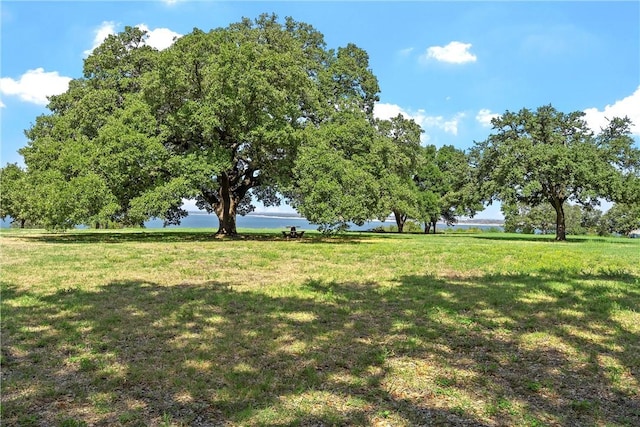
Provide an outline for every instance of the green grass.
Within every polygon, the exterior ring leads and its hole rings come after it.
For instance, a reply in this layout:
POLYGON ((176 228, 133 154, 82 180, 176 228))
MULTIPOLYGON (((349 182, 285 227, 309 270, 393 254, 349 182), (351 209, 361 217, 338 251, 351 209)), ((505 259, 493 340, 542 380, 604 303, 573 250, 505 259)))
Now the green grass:
POLYGON ((83 231, 54 234, 13 231, 1 231, 2 265, 2 425, 172 425, 286 426, 303 425, 503 425, 540 426, 571 425, 632 426, 640 423, 640 241, 611 238, 575 238, 559 244, 547 236, 522 236, 497 233, 434 235, 351 234, 331 237, 310 233, 300 240, 288 240, 269 230, 247 231, 238 239, 216 239, 211 230, 83 231))

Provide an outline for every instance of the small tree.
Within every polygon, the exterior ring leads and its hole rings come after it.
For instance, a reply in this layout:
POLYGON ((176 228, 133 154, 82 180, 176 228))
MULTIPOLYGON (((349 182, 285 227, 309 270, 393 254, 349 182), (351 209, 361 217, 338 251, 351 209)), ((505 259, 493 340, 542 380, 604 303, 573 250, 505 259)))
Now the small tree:
POLYGON ((8 217, 12 218, 12 223, 18 223, 20 228, 24 228, 26 223, 30 218, 30 205, 29 198, 31 194, 29 190, 25 171, 15 164, 8 164, 3 168, 0 169, 0 217, 4 220, 8 217))
POLYGON ((627 235, 634 230, 640 229, 640 203, 630 204, 619 204, 614 204, 601 218, 602 227, 603 231, 610 233, 616 233, 622 235, 627 235))
POLYGON ((376 164, 380 165, 377 174, 381 188, 381 197, 394 216, 398 232, 402 233, 407 219, 419 217, 419 198, 418 189, 414 181, 417 170, 421 161, 420 154, 420 136, 423 131, 417 123, 411 119, 406 119, 401 114, 389 120, 376 120, 375 124, 379 134, 387 140, 376 146, 381 149, 375 154, 378 158, 376 164))
POLYGON ((428 146, 422 149, 420 167, 414 179, 420 193, 420 201, 419 218, 425 225, 425 234, 432 228, 435 235, 437 221, 441 219, 448 225, 456 224, 458 216, 463 215, 473 216, 482 206, 477 192, 473 187, 473 171, 469 164, 469 158, 465 152, 449 145, 446 145, 437 150, 434 146, 428 146))
POLYGON ((582 209, 581 214, 580 224, 586 234, 598 234, 600 231, 600 226, 602 218, 603 212, 595 207, 588 206, 582 209))
POLYGON ((494 132, 487 140, 475 144, 472 153, 473 163, 478 174, 478 187, 487 200, 498 199, 507 204, 522 204, 534 207, 547 202, 554 208, 556 215, 556 240, 566 240, 565 202, 571 202, 585 206, 598 205, 598 197, 610 200, 622 200, 626 198, 624 181, 638 179, 638 166, 640 159, 640 150, 633 147, 634 142, 630 135, 630 119, 616 119, 610 121, 608 126, 595 138, 582 118, 585 114, 577 111, 566 115, 547 105, 533 111, 523 109, 516 113, 508 112, 492 120, 494 132))
POLYGON ((386 202, 380 197, 382 190, 378 174, 381 169, 379 152, 390 142, 381 136, 364 113, 356 110, 337 113, 321 127, 306 128, 304 142, 300 149, 293 173, 295 183, 287 193, 294 207, 312 223, 319 224, 322 231, 332 231, 345 229, 350 221, 360 226, 368 220, 388 214, 386 202))
POLYGON ((514 205, 516 206, 502 205, 502 211, 505 217, 504 226, 506 232, 518 232, 526 234, 533 234, 537 232, 543 234, 548 234, 554 231, 555 225, 555 212, 552 206, 544 204, 533 207, 522 205, 514 205))
MULTIPOLYGON (((536 233, 545 234, 549 234, 554 233, 556 217, 555 211, 550 204, 544 204, 533 207, 523 205, 513 206, 503 205, 503 211, 505 218, 504 228, 506 232, 519 232, 527 234, 532 234, 536 233)), ((591 207, 584 208, 579 205, 566 205, 562 208, 565 213, 566 227, 566 231, 567 235, 581 235, 596 231, 598 226, 600 211, 591 207)))

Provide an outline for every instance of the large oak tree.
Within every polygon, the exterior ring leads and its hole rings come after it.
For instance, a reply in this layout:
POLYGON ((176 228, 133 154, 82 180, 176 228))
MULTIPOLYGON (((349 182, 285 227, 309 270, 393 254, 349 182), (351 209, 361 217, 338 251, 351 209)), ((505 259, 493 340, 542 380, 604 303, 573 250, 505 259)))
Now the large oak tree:
POLYGON ((640 153, 630 135, 630 119, 614 118, 598 135, 594 135, 584 120, 582 112, 563 113, 548 105, 533 111, 523 109, 516 113, 508 111, 501 116, 492 120, 493 132, 485 141, 476 143, 472 151, 473 161, 479 176, 478 191, 489 200, 498 199, 509 205, 522 204, 533 207, 548 202, 556 211, 556 240, 566 240, 566 231, 564 206, 567 201, 587 206, 598 205, 598 199, 621 201, 631 196, 628 189, 638 180, 640 153))
POLYGON ((379 90, 377 80, 368 67, 367 53, 351 44, 337 50, 327 49, 322 34, 309 25, 288 18, 282 23, 273 15, 264 15, 255 20, 245 19, 238 23, 206 32, 196 29, 162 52, 145 45, 145 32, 128 26, 123 33, 111 36, 85 60, 83 78, 72 80, 68 92, 51 98, 49 106, 51 113, 40 117, 27 133, 30 142, 22 151, 30 178, 40 190, 36 210, 42 222, 53 228, 113 221, 123 224, 138 224, 151 217, 160 217, 172 224, 187 214, 180 207, 183 198, 196 198, 199 206, 215 213, 219 219, 219 234, 236 234, 236 215, 252 211, 251 201, 255 198, 267 205, 279 203, 281 193, 292 192, 292 171, 307 128, 322 128, 337 112, 358 111, 370 118, 379 90))
POLYGON ((206 33, 196 30, 180 39, 160 56, 160 65, 152 74, 146 93, 162 130, 163 142, 172 155, 183 156, 193 153, 206 153, 222 162, 222 166, 212 172, 208 180, 199 184, 197 199, 198 206, 216 214, 219 219, 219 234, 236 234, 236 215, 252 211, 251 200, 255 198, 267 205, 279 203, 279 194, 292 189, 292 171, 302 139, 309 135, 302 130, 309 127, 322 127, 338 111, 354 109, 370 115, 377 97, 378 83, 368 67, 368 57, 365 52, 353 45, 335 50, 327 50, 322 35, 312 27, 288 18, 281 24, 274 15, 263 15, 254 21, 248 20, 206 33))

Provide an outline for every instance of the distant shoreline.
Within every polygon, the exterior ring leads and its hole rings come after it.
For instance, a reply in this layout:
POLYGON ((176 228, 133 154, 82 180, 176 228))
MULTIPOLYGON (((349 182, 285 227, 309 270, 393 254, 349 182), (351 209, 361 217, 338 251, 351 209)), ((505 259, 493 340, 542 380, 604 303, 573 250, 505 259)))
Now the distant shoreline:
MULTIPOLYGON (((245 215, 247 217, 253 217, 281 219, 304 220, 307 219, 297 213, 279 212, 252 212, 245 215)), ((474 226, 489 226, 504 227, 504 221, 499 219, 461 219, 455 224, 451 225, 452 228, 457 225, 474 226)), ((189 215, 214 215, 203 211, 189 211, 189 215)), ((390 216, 383 221, 377 220, 371 220, 376 222, 395 223, 394 217, 390 216)), ((445 222, 437 222, 437 225, 444 226, 448 226, 445 222)))
MULTIPOLYGON (((316 228, 317 224, 312 224, 305 218, 296 213, 282 212, 253 212, 243 216, 238 217, 239 227, 258 228, 264 228, 262 224, 270 224, 269 226, 276 228, 283 226, 309 227, 316 228), (247 226, 247 221, 252 224, 247 226)), ((205 211, 188 211, 189 216, 194 221, 189 221, 186 217, 181 225, 175 225, 169 227, 217 227, 218 223, 216 216, 205 211), (184 222, 191 222, 193 225, 184 225, 184 222)), ((481 227, 485 228, 492 227, 504 227, 504 220, 496 219, 469 219, 465 218, 460 220, 456 224, 449 226, 445 223, 441 222, 437 222, 437 228, 449 227, 451 228, 460 227, 481 227)), ((386 226, 395 226, 395 221, 393 217, 388 217, 384 221, 376 220, 367 221, 363 226, 357 228, 386 226)), ((163 227, 162 220, 154 219, 145 222, 146 226, 151 228, 158 227, 163 227)), ((6 218, 0 221, 0 228, 11 228, 11 218, 6 218)), ((351 225, 352 229, 356 229, 356 225, 351 225)))
MULTIPOLYGON (((318 228, 318 224, 313 224, 303 217, 296 213, 260 212, 255 212, 242 216, 236 218, 238 228, 261 229, 280 229, 294 226, 300 230, 306 229, 310 230, 318 228)), ((144 222, 144 228, 214 228, 218 226, 218 220, 215 214, 210 214, 203 211, 189 211, 189 215, 181 220, 180 224, 165 225, 162 219, 155 218, 144 222)), ((470 219, 466 218, 451 226, 441 222, 436 223, 436 228, 440 230, 456 230, 472 228, 489 229, 494 227, 499 228, 504 228, 502 220, 496 219, 470 219)), ((376 220, 367 221, 361 225, 349 223, 349 231, 369 231, 380 228, 391 229, 396 225, 393 217, 388 217, 384 221, 376 220)), ((0 220, 0 228, 5 229, 11 228, 11 219, 0 220)), ((74 228, 87 228, 87 225, 81 225, 74 228)), ((421 229, 423 224, 419 224, 421 229)))

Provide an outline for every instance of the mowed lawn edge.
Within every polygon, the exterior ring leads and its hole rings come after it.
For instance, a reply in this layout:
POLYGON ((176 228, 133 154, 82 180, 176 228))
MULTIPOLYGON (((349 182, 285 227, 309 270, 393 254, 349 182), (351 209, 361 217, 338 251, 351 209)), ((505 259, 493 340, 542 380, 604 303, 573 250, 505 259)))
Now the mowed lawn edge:
POLYGON ((76 231, 59 234, 13 230, 0 232, 2 283, 2 425, 454 425, 640 425, 640 240, 570 237, 569 242, 554 242, 550 236, 524 236, 504 234, 416 235, 350 233, 332 238, 308 232, 303 239, 285 239, 277 231, 243 231, 238 239, 216 239, 211 229, 76 231))

